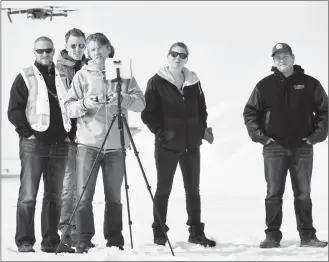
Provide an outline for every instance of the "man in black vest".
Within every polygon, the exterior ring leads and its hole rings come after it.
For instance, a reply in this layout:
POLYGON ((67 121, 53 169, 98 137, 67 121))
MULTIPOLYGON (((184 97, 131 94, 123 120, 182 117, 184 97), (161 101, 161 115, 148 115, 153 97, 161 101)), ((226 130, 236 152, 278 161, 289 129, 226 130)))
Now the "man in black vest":
POLYGON ((265 200, 266 214, 266 239, 260 244, 260 248, 268 248, 279 247, 282 236, 280 229, 282 222, 282 203, 287 173, 289 169, 294 196, 294 204, 298 230, 302 247, 326 247, 328 242, 317 240, 316 231, 313 226, 311 193, 311 181, 313 162, 313 145, 326 140, 328 133, 328 96, 318 80, 304 73, 304 69, 298 65, 294 65, 295 57, 290 46, 284 43, 277 43, 272 50, 272 56, 274 61, 273 74, 262 79, 255 87, 244 109, 244 121, 251 139, 264 145, 263 150, 265 173, 265 177, 267 184, 267 195, 265 200))

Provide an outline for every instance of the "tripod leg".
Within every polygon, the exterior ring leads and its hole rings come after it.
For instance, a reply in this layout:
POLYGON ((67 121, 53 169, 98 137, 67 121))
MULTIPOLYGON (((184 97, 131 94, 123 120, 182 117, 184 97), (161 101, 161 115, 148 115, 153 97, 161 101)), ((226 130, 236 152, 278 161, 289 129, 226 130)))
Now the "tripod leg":
MULTIPOLYGON (((126 157, 126 153, 124 137, 124 131, 122 123, 119 123, 118 124, 118 125, 120 133, 120 138, 123 155, 123 164, 124 172, 125 188, 127 205, 128 215, 128 221, 130 233, 131 247, 133 250, 133 247, 132 233, 131 226, 132 224, 130 212, 129 198, 128 191, 129 187, 127 178, 126 165, 126 161, 125 163, 126 157)), ((118 121, 120 122, 121 121, 122 122, 122 116, 121 114, 118 118, 118 121)))
POLYGON ((164 224, 161 218, 157 207, 155 203, 154 202, 154 198, 151 191, 151 187, 149 184, 145 173, 141 162, 139 157, 139 153, 136 148, 135 144, 127 123, 126 117, 124 115, 122 116, 124 125, 126 129, 131 143, 136 157, 137 159, 144 178, 146 184, 152 200, 156 213, 156 214, 158 217, 161 228, 168 242, 172 255, 175 256, 170 242, 165 229, 164 224))
POLYGON ((115 120, 117 116, 115 115, 112 120, 109 128, 107 132, 103 142, 100 149, 99 150, 95 160, 89 173, 88 178, 83 188, 83 190, 77 202, 70 218, 67 226, 66 226, 64 231, 62 235, 61 234, 61 239, 59 244, 56 250, 55 254, 57 255, 57 254, 65 236, 68 229, 71 225, 73 218, 80 203, 83 195, 85 191, 87 186, 90 179, 96 163, 104 146, 109 134, 115 120))

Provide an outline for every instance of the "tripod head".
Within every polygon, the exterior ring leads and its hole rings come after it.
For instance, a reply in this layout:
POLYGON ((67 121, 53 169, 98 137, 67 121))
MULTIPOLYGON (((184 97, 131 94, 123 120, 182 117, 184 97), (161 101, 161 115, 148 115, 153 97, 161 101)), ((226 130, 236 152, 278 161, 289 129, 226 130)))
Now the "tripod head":
POLYGON ((122 81, 123 83, 123 78, 122 80, 121 75, 120 69, 121 65, 122 65, 121 60, 116 60, 118 61, 113 61, 113 64, 116 70, 116 78, 112 79, 111 82, 115 82, 120 83, 120 88, 121 86, 122 81))

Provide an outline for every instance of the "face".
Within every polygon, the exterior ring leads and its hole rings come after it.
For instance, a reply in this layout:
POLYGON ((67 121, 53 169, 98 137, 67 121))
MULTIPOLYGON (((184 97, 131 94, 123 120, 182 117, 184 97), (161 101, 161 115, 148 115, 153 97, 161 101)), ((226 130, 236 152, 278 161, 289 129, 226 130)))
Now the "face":
POLYGON ((168 55, 167 57, 169 64, 169 66, 175 69, 179 69, 183 68, 185 64, 186 64, 188 59, 186 51, 184 48, 177 46, 173 48, 172 49, 168 55), (184 59, 184 55, 186 55, 186 56, 184 59), (183 58, 180 57, 183 56, 183 58))
POLYGON ((290 71, 293 67, 295 56, 287 52, 278 52, 273 56, 274 64, 280 72, 284 73, 285 72, 290 71))
POLYGON ((100 64, 105 64, 105 60, 108 58, 111 51, 111 48, 105 45, 101 45, 97 42, 93 41, 90 41, 87 45, 87 49, 90 57, 95 63, 100 64))
POLYGON ((52 63, 55 50, 54 50, 52 42, 41 40, 34 44, 34 52, 36 61, 40 64, 45 65, 49 65, 52 63))
POLYGON ((66 49, 68 53, 69 56, 75 60, 81 60, 86 47, 85 39, 83 37, 79 36, 70 36, 66 44, 66 49))

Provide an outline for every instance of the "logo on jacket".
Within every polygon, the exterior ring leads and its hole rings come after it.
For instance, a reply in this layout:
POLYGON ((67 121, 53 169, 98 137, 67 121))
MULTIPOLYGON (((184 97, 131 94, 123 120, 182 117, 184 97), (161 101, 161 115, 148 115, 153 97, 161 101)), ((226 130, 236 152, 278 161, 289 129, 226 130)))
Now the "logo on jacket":
POLYGON ((293 86, 295 90, 297 90, 304 89, 304 85, 295 85, 293 86))

